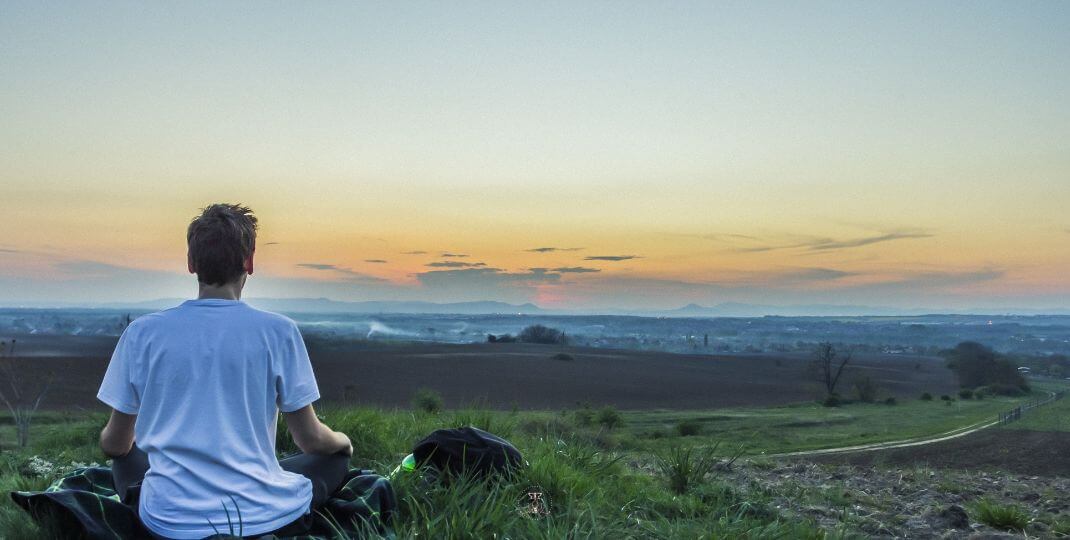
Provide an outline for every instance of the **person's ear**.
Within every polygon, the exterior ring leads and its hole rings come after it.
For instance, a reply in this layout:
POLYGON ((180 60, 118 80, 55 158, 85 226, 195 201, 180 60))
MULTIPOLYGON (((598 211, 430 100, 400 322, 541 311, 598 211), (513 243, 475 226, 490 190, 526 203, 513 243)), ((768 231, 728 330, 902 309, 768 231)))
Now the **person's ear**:
POLYGON ((254 270, 254 261, 255 249, 250 254, 248 258, 244 262, 244 269, 247 275, 252 275, 254 270))
POLYGON ((188 272, 192 274, 197 272, 196 271, 196 270, 193 263, 192 256, 188 254, 187 258, 188 272))

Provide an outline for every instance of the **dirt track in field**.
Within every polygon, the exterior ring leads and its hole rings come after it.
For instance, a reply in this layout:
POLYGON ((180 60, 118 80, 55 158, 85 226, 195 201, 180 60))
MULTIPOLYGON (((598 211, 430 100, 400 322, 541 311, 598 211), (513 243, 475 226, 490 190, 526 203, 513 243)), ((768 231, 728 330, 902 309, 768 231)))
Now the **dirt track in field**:
MULTIPOLYGON (((585 401, 595 406, 609 404, 621 409, 706 409, 723 407, 776 405, 812 400, 820 393, 808 372, 807 355, 686 355, 652 352, 519 344, 453 344, 343 341, 309 341, 308 347, 324 402, 408 407, 417 388, 430 388, 441 394, 448 408, 480 403, 497 408, 553 409, 571 407, 585 401), (551 356, 566 351, 574 360, 555 360, 551 356)), ((30 383, 53 371, 57 377, 45 400, 44 408, 100 408, 94 397, 115 340, 102 343, 77 343, 85 355, 29 357, 19 363, 30 383)), ((951 374, 940 359, 881 355, 858 356, 844 378, 867 375, 879 383, 884 393, 913 398, 925 391, 939 395, 956 389, 951 374)), ((41 340, 37 345, 67 351, 71 348, 41 340)))
POLYGON ((966 470, 988 470, 1040 476, 1061 476, 1070 477, 1070 433, 990 428, 956 439, 920 446, 866 452, 804 457, 799 460, 847 464, 862 466, 908 467, 919 466, 966 470))

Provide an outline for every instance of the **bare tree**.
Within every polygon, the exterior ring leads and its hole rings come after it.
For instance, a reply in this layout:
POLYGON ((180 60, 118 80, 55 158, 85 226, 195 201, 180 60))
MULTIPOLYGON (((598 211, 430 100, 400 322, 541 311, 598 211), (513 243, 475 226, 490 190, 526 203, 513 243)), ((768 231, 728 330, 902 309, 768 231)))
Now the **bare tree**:
POLYGON ((815 347, 813 364, 818 381, 822 383, 828 396, 833 395, 845 368, 851 360, 853 352, 849 349, 840 351, 836 346, 829 342, 822 342, 815 347))
MULTIPOLYGON (((53 374, 49 373, 38 391, 34 392, 20 374, 16 363, 21 361, 12 357, 0 358, 0 374, 7 382, 7 388, 0 384, 0 399, 6 406, 11 414, 16 427, 17 443, 19 447, 24 447, 28 444, 30 424, 54 378, 53 374)), ((15 341, 12 340, 11 347, 7 352, 9 357, 14 350, 15 341)), ((7 343, 0 343, 0 356, 2 356, 7 343)))

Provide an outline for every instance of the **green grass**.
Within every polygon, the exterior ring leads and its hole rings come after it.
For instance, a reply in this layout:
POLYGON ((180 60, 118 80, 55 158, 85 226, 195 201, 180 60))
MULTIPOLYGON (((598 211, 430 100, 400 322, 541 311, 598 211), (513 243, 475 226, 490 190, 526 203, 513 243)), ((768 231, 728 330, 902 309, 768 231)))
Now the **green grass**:
MULTIPOLYGON (((529 464, 514 482, 466 482, 427 486, 406 475, 394 481, 401 507, 396 528, 399 537, 472 538, 497 537, 526 538, 597 537, 630 538, 713 538, 738 537, 819 538, 850 536, 852 523, 842 523, 842 530, 823 531, 810 520, 782 515, 769 501, 784 494, 727 485, 718 477, 719 463, 709 456, 734 456, 742 450, 751 455, 893 440, 936 434, 989 418, 1017 403, 1012 398, 994 398, 981 401, 955 401, 949 406, 939 401, 904 400, 900 405, 854 404, 832 409, 814 404, 769 408, 749 408, 708 411, 621 411, 585 408, 561 411, 493 411, 477 408, 437 411, 323 407, 319 412, 327 424, 348 434, 354 442, 354 465, 386 472, 392 470, 423 436, 438 428, 472 425, 508 438, 520 449, 529 464), (531 487, 547 494, 550 513, 538 518, 517 510, 519 502, 531 487)), ((15 433, 9 419, 0 416, 0 490, 41 490, 55 475, 30 473, 28 464, 34 455, 62 467, 103 460, 96 441, 107 416, 99 413, 48 413, 35 419, 28 449, 12 448, 15 433)), ((41 531, 5 496, 0 504, 0 539, 50 538, 50 531, 41 531)), ((277 450, 283 454, 296 450, 281 420, 277 450)), ((835 502, 834 493, 805 495, 835 502)), ((1027 419, 1040 423, 1042 410, 1027 419)))
MULTIPOLYGON (((723 484, 709 471, 690 479, 686 494, 673 493, 666 475, 654 472, 652 455, 643 460, 627 459, 621 443, 597 420, 583 427, 576 422, 574 412, 510 412, 476 409, 446 410, 436 413, 402 410, 387 411, 367 408, 324 409, 319 412, 327 424, 350 435, 356 448, 353 464, 385 472, 392 470, 420 438, 437 428, 473 425, 506 437, 520 448, 529 464, 514 481, 486 482, 467 481, 427 486, 412 475, 402 475, 394 481, 400 504, 400 519, 395 527, 399 537, 470 538, 504 537, 517 538, 667 538, 682 537, 705 538, 742 537, 826 538, 825 533, 808 520, 787 518, 771 508, 769 494, 742 492, 723 484), (544 492, 550 504, 546 516, 533 516, 518 509, 530 488, 544 492)), ((33 427, 28 449, 11 448, 13 433, 3 432, 3 450, 0 454, 0 490, 42 490, 58 473, 35 475, 27 467, 32 455, 56 464, 57 471, 76 462, 105 462, 97 447, 97 436, 106 418, 101 414, 41 416, 45 421, 33 427)), ((0 504, 0 539, 55 538, 51 531, 41 531, 5 496, 0 504)), ((280 453, 294 450, 283 423, 277 446, 280 453)))
POLYGON ((1019 402, 1018 398, 997 397, 984 400, 957 400, 948 405, 941 401, 903 400, 896 405, 876 404, 851 404, 838 407, 825 407, 818 404, 806 404, 769 408, 744 408, 707 411, 649 411, 624 413, 624 431, 635 439, 635 450, 654 451, 671 445, 681 423, 699 427, 696 435, 689 437, 691 443, 711 445, 721 442, 721 452, 732 455, 741 444, 745 446, 747 456, 857 445, 935 435, 974 423, 996 418, 999 412, 1012 408, 1019 402))
POLYGON ((997 529, 1012 531, 1023 531, 1029 523, 1030 517, 1029 512, 1016 504, 999 504, 986 499, 981 499, 973 505, 971 515, 979 521, 997 529))
MULTIPOLYGON (((1070 395, 1053 403, 1025 412, 1021 420, 1005 425, 1004 429, 1046 431, 1056 431, 1065 432, 1070 431, 1070 395)), ((1067 386, 1062 383, 1043 382, 1032 384, 1040 392, 1066 390, 1067 386)))

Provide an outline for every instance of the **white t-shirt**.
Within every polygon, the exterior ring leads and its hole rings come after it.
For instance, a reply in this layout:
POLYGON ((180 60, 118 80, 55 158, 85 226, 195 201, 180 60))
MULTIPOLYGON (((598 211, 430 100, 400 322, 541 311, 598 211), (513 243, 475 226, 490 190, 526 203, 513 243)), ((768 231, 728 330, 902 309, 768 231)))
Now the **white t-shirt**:
POLYGON ((240 300, 200 299, 136 319, 126 328, 118 342, 97 397, 117 411, 136 415, 135 444, 147 453, 150 466, 142 484, 139 507, 141 521, 155 534, 176 539, 200 538, 229 531, 228 511, 235 535, 239 532, 238 511, 244 535, 270 532, 309 512, 313 489, 309 478, 282 470, 274 453, 278 411, 293 412, 319 399, 319 392, 305 346, 295 322, 284 316, 256 309, 240 300))

